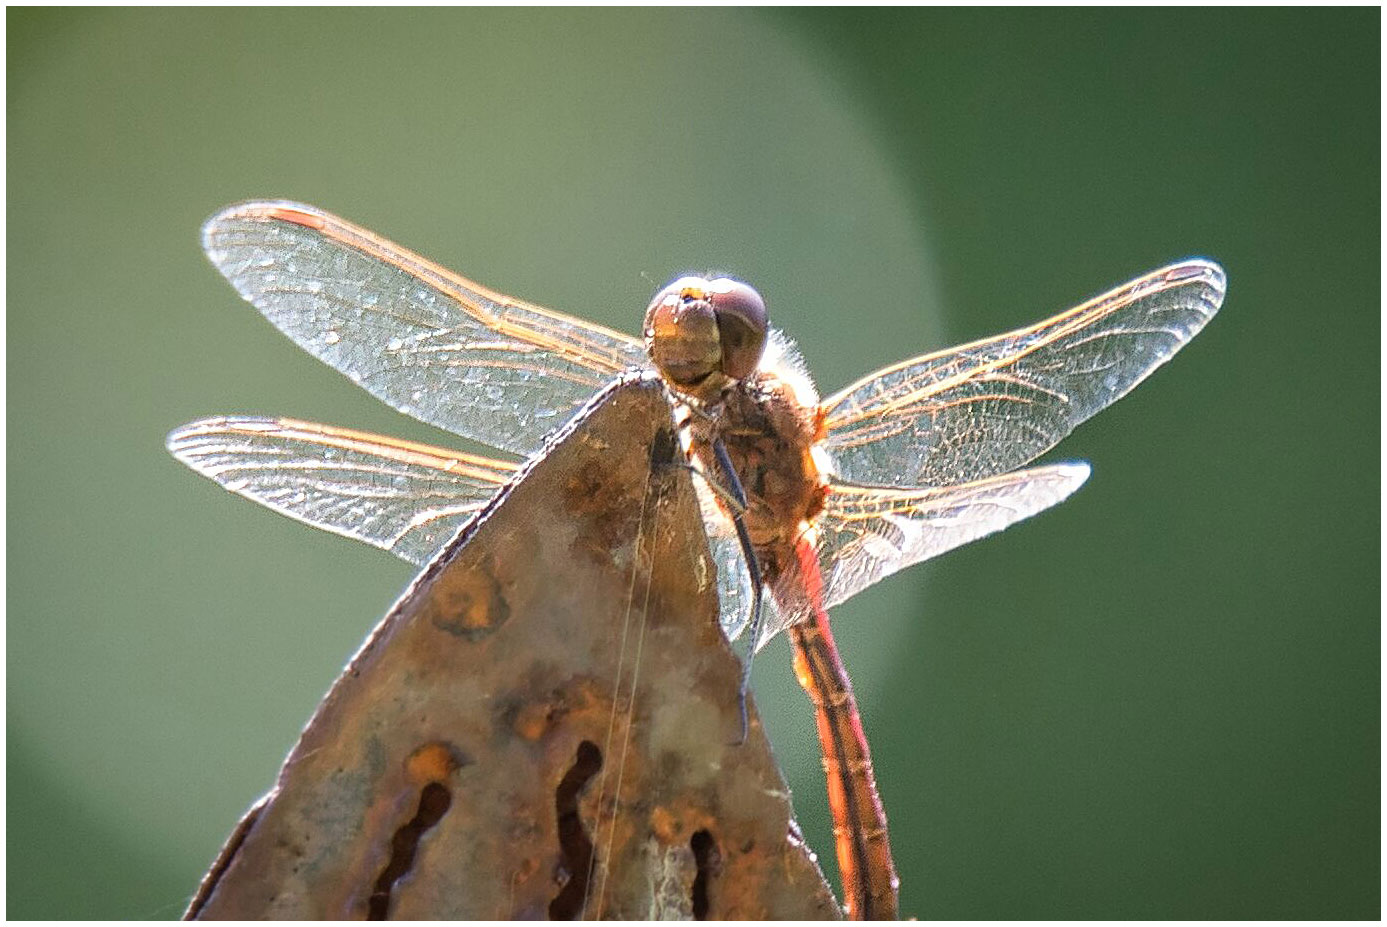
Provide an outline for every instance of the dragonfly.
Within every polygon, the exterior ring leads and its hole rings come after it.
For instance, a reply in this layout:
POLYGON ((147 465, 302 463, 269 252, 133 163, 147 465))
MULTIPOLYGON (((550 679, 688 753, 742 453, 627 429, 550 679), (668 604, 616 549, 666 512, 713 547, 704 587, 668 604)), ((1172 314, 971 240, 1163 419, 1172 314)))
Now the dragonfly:
MULTIPOLYGON (((887 366, 821 399, 790 338, 769 326, 764 299, 748 284, 728 278, 681 277, 659 291, 648 305, 641 337, 631 336, 489 290, 363 228, 310 205, 260 200, 228 207, 204 223, 204 252, 238 292, 295 343, 401 413, 522 459, 542 452, 547 438, 611 380, 634 370, 660 377, 667 388, 690 469, 695 469, 710 552, 717 567, 720 621, 729 640, 747 636, 748 657, 782 631, 790 638, 796 676, 812 702, 824 763, 845 907, 856 918, 894 918, 898 883, 868 744, 848 675, 831 634, 828 610, 903 568, 1004 528, 1068 498, 1090 475, 1085 462, 1063 462, 1026 467, 1084 421, 1131 390, 1200 331, 1222 304, 1227 279, 1218 264, 1198 257, 1157 269, 1038 324, 887 366)), ((174 457, 230 490, 303 522, 382 548, 414 564, 426 564, 517 473, 520 463, 289 418, 218 415, 177 428, 166 441, 174 457)))

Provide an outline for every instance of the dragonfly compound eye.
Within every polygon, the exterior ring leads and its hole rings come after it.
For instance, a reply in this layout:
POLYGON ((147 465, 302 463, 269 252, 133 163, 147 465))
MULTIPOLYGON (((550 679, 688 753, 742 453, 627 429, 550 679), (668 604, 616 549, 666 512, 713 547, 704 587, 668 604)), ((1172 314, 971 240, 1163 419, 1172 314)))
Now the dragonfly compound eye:
POLYGON ((712 304, 720 337, 722 358, 721 369, 725 376, 738 380, 747 378, 756 370, 765 346, 768 327, 768 315, 763 299, 755 289, 745 283, 727 278, 719 278, 708 283, 708 302, 712 304))
POLYGON ((695 392, 717 374, 722 366, 723 352, 718 321, 713 306, 708 300, 708 281, 697 277, 687 277, 677 280, 659 292, 651 302, 646 314, 644 329, 646 347, 652 361, 666 379, 676 387, 695 392))

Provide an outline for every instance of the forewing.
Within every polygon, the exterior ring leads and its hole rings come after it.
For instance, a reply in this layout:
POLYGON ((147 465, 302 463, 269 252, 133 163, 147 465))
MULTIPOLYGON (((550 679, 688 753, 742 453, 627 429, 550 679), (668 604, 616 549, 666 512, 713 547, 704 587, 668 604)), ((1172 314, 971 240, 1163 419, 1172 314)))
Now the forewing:
POLYGON ((286 419, 243 417, 218 417, 187 424, 168 435, 168 449, 182 462, 230 490, 298 520, 387 550, 412 563, 424 564, 453 537, 514 473, 518 465, 340 428, 286 419))
POLYGON ((627 336, 490 291, 368 231, 313 207, 287 202, 258 202, 233 206, 206 221, 202 243, 209 258, 241 294, 296 343, 396 409, 440 428, 523 456, 539 449, 545 434, 562 424, 593 394, 621 370, 646 363, 642 344, 627 336))
POLYGON ((827 449, 840 476, 851 482, 891 486, 949 486, 1009 471, 1043 454, 1083 421, 1122 396, 1168 359, 1202 328, 1222 304, 1225 275, 1217 264, 1196 258, 1157 270, 1040 324, 1011 333, 903 362, 867 377, 826 400, 827 449))
POLYGON ((817 577, 806 577, 798 568, 785 576, 774 591, 779 605, 779 623, 766 628, 762 643, 782 629, 810 618, 816 595, 826 609, 843 602, 888 575, 995 532, 1061 502, 1082 485, 1089 473, 1089 465, 1078 462, 1043 466, 999 475, 951 487, 927 489, 899 489, 833 484, 816 525, 817 577))

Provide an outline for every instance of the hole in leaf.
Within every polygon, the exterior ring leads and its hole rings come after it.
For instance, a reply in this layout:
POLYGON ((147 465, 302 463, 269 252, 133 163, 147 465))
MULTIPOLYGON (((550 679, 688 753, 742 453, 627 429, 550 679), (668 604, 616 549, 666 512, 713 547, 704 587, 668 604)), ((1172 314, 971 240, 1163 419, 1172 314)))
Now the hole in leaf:
POLYGON ((691 892, 691 906, 693 915, 696 920, 706 920, 709 912, 709 884, 719 862, 719 856, 715 842, 710 832, 705 829, 701 829, 692 835, 690 846, 695 859, 696 873, 691 892))
POLYGON ((423 835, 438 823, 451 805, 451 794, 448 788, 437 782, 429 782, 421 789, 418 809, 414 818, 400 828, 392 838, 392 853, 389 861, 377 880, 374 890, 369 899, 367 918, 371 920, 385 920, 388 916, 392 890, 396 882, 409 871, 412 866, 419 842, 423 835))
POLYGON ((586 785, 601 768, 602 758, 600 750, 591 741, 583 741, 578 748, 573 765, 560 782, 555 795, 558 834, 567 881, 548 906, 551 920, 572 920, 582 912, 588 889, 588 882, 593 859, 593 845, 583 826, 579 811, 579 800, 586 785))

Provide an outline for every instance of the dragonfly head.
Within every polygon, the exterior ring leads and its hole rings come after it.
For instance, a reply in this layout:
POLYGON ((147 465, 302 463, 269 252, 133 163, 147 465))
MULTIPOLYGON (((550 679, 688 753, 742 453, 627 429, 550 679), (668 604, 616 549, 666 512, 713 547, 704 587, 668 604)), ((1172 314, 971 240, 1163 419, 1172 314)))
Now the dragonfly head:
POLYGON ((750 285, 728 278, 707 279, 693 276, 678 279, 657 293, 648 307, 643 328, 647 352, 660 373, 675 389, 706 402, 716 398, 730 383, 750 376, 757 368, 767 340, 768 318, 763 299, 750 285))

